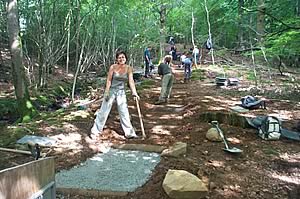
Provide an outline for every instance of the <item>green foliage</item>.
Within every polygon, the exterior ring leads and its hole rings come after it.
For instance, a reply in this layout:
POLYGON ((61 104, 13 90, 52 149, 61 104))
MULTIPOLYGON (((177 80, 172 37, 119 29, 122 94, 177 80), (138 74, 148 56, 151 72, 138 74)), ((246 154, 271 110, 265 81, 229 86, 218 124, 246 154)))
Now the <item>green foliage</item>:
POLYGON ((56 96, 62 96, 60 97, 67 96, 69 95, 69 92, 65 90, 67 89, 65 88, 61 85, 57 85, 59 86, 55 87, 53 94, 56 96))
MULTIPOLYGON (((298 31, 288 31, 278 36, 278 35, 273 36, 267 39, 266 43, 267 53, 271 54, 272 55, 281 56, 285 57, 291 55, 299 55, 300 53, 300 32, 298 31)), ((299 23, 300 25, 300 20, 299 23)))
POLYGON ((201 80, 205 79, 204 74, 204 70, 198 69, 194 70, 193 69, 191 79, 194 80, 201 80))
POLYGON ((253 71, 249 71, 246 78, 248 79, 246 80, 255 81, 256 80, 255 73, 253 71))
POLYGON ((0 98, 0 120, 3 119, 4 119, 4 117, 12 118, 16 118, 18 115, 17 108, 17 104, 15 99, 4 99, 0 98))
POLYGON ((16 140, 20 139, 21 138, 27 134, 28 134, 28 132, 25 128, 19 127, 20 128, 16 127, 15 128, 5 129, 0 135, 0 146, 3 147, 15 147, 16 140))
POLYGON ((150 79, 147 79, 143 81, 138 85, 136 87, 137 90, 142 90, 151 88, 155 83, 156 82, 150 79))

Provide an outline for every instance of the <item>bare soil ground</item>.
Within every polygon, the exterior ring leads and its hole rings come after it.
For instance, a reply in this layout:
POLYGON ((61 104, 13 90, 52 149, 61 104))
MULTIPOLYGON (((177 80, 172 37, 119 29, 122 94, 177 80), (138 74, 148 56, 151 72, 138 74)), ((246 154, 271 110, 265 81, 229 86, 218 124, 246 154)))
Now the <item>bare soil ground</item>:
MULTIPOLYGON (((48 156, 55 156, 56 170, 66 169, 76 165, 95 154, 97 149, 116 143, 130 143, 153 144, 169 146, 178 141, 186 142, 188 147, 186 156, 178 158, 164 157, 156 168, 152 176, 146 184, 132 193, 125 197, 117 197, 107 196, 98 198, 115 199, 150 199, 168 199, 168 197, 161 186, 168 169, 178 169, 185 170, 208 182, 209 190, 208 198, 216 199, 221 198, 238 199, 242 198, 261 199, 287 198, 292 199, 300 198, 300 146, 299 142, 283 139, 276 141, 265 141, 259 138, 254 129, 228 125, 225 119, 220 125, 231 144, 243 150, 243 154, 237 155, 229 154, 223 151, 224 144, 220 142, 211 142, 206 139, 206 132, 211 126, 208 122, 203 120, 203 113, 216 113, 225 115, 232 113, 230 107, 238 103, 243 94, 228 89, 217 88, 208 77, 203 80, 195 79, 187 84, 182 82, 182 70, 178 70, 178 74, 174 83, 172 97, 168 104, 153 105, 158 98, 160 90, 160 80, 154 79, 155 85, 140 92, 141 99, 140 104, 144 119, 145 130, 148 138, 144 140, 124 140, 119 122, 117 111, 114 107, 107 123, 107 127, 101 136, 101 140, 96 143, 91 143, 87 135, 94 119, 90 117, 69 121, 61 121, 61 128, 53 127, 50 121, 43 121, 39 122, 40 135, 57 136, 67 146, 63 149, 50 152, 48 156)), ((248 115, 261 115, 271 113, 278 114, 284 119, 283 126, 290 129, 296 125, 296 119, 300 118, 300 106, 299 101, 279 100, 266 97, 268 109, 251 111, 248 115)), ((0 152, 0 163, 1 169, 21 164, 33 160, 33 158, 22 155, 0 152)), ((140 125, 134 101, 129 98, 129 107, 133 124, 137 129, 139 134, 140 125)), ((90 198, 76 195, 68 196, 58 195, 58 198, 90 198)), ((249 86, 246 80, 241 83, 240 88, 249 86)), ((66 110, 69 114, 73 114, 71 110, 66 110)))

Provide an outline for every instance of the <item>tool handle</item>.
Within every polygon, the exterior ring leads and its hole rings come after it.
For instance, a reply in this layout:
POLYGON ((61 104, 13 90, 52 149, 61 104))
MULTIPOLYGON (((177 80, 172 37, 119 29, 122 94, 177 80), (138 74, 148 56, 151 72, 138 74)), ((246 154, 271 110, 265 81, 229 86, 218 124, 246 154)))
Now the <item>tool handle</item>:
POLYGON ((135 98, 137 108, 140 122, 142 133, 142 137, 145 138, 146 138, 146 133, 145 135, 144 127, 143 123, 142 116, 140 109, 139 103, 137 98, 135 98))
POLYGON ((226 149, 230 148, 229 147, 225 137, 222 131, 219 127, 218 121, 212 121, 211 123, 217 130, 222 139, 223 139, 226 149))

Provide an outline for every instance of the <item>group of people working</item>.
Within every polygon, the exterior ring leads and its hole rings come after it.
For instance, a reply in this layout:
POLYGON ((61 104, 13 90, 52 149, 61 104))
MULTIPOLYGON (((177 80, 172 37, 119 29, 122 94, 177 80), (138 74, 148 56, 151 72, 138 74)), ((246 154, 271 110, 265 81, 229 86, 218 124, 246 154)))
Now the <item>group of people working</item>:
MULTIPOLYGON (((102 132, 113 104, 115 100, 120 117, 120 122, 126 139, 138 138, 130 120, 126 95, 126 83, 128 82, 134 100, 141 100, 137 93, 133 77, 133 68, 126 64, 128 58, 124 51, 120 51, 116 53, 116 63, 110 66, 107 77, 104 95, 101 107, 96 116, 90 135, 91 139, 96 139, 102 132)), ((158 67, 158 74, 162 77, 161 92, 158 101, 154 103, 157 105, 168 102, 171 92, 174 79, 175 70, 174 69, 175 65, 171 63, 175 56, 171 55, 166 55, 158 67)), ((194 56, 198 61, 199 49, 195 46, 192 54, 189 52, 185 52, 181 57, 181 62, 184 68, 185 82, 190 80, 192 69, 192 61, 194 56)), ((147 47, 144 52, 145 70, 144 78, 150 77, 151 72, 154 68, 151 59, 150 50, 151 52, 151 47, 147 47)), ((171 45, 175 45, 173 40, 171 45)))

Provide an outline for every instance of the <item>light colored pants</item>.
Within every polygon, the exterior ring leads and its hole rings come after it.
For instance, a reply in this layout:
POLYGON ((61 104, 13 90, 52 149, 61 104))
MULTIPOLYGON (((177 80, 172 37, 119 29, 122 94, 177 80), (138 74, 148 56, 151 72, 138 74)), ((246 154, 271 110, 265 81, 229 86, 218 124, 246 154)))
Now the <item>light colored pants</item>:
POLYGON ((110 96, 108 101, 107 102, 104 98, 102 104, 100 110, 97 114, 92 130, 92 133, 95 134, 95 132, 100 133, 101 133, 107 120, 109 114, 111 110, 114 101, 116 98, 118 113, 119 111, 120 121, 121 125, 126 137, 131 136, 136 136, 136 134, 132 125, 130 119, 127 102, 126 95, 124 90, 119 90, 117 91, 110 91, 110 96))
POLYGON ((160 101, 164 101, 169 98, 170 98, 170 96, 173 84, 174 78, 173 74, 169 73, 171 74, 167 74, 163 76, 162 81, 161 91, 159 99, 160 101))

